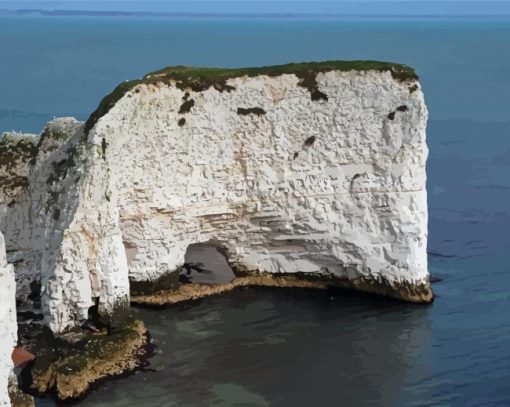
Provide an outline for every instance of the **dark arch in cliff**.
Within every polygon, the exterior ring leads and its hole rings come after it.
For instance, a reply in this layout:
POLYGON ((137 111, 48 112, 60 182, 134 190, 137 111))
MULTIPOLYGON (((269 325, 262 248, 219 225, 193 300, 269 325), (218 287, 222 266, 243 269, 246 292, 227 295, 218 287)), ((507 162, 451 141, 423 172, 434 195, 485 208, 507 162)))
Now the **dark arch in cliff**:
POLYGON ((226 284, 231 282, 236 277, 227 260, 227 257, 220 245, 210 241, 208 242, 191 244, 187 248, 185 256, 185 263, 180 272, 179 283, 197 283, 220 284, 226 284))

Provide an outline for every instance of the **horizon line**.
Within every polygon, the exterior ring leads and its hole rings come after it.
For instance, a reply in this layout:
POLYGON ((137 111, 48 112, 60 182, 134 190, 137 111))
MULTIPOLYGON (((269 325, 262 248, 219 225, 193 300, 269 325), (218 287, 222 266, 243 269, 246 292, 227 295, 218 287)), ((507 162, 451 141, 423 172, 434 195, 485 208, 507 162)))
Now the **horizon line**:
MULTIPOLYGON (((506 13, 502 14, 488 13, 490 14, 460 13, 451 14, 429 13, 422 14, 418 13, 378 13, 348 12, 344 13, 340 12, 321 12, 317 13, 303 12, 258 12, 252 11, 238 12, 216 11, 218 12, 206 11, 141 11, 103 10, 48 9, 31 8, 9 9, 1 8, 2 0, 0 0, 0 15, 20 15, 39 14, 43 16, 50 16, 63 17, 67 16, 114 17, 281 17, 285 18, 302 17, 369 17, 425 18, 475 18, 479 17, 488 18, 505 18, 510 16, 510 10, 506 13)), ((381 0, 391 2, 404 2, 407 0, 381 0)))

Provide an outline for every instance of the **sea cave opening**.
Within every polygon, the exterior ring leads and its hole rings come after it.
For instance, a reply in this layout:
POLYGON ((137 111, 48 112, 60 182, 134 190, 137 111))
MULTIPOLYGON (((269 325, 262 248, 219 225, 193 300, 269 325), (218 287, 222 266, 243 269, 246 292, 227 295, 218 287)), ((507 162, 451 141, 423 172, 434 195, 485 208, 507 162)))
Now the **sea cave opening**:
POLYGON ((211 242, 199 243, 189 245, 185 254, 185 262, 179 276, 179 281, 181 284, 194 283, 220 284, 225 284, 229 283, 235 278, 235 274, 230 266, 224 253, 217 245, 211 242))

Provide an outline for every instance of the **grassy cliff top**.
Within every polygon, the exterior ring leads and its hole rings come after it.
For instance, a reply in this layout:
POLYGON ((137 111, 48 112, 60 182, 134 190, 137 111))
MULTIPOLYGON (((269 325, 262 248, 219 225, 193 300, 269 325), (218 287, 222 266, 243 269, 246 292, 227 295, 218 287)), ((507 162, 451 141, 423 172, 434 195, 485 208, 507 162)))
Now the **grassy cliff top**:
POLYGON ((227 79, 245 76, 251 77, 260 75, 277 76, 284 74, 295 74, 299 77, 304 72, 310 73, 311 72, 315 73, 332 71, 336 70, 341 71, 390 71, 395 78, 401 80, 414 80, 418 79, 414 69, 405 65, 387 62, 373 61, 335 61, 292 63, 281 65, 241 68, 188 67, 184 66, 167 67, 158 71, 147 74, 143 79, 143 83, 152 79, 171 79, 185 83, 190 84, 195 81, 208 79, 215 80, 227 79))
POLYGON ((300 79, 299 85, 309 89, 313 99, 313 92, 317 90, 316 75, 321 72, 336 71, 367 71, 390 72, 394 79, 401 81, 413 81, 419 79, 414 69, 405 65, 393 63, 367 60, 368 61, 332 61, 297 63, 271 66, 244 68, 215 68, 182 66, 168 67, 146 75, 141 79, 134 80, 121 83, 113 92, 105 97, 86 122, 85 130, 86 134, 101 117, 105 115, 126 93, 137 85, 161 82, 167 83, 172 82, 180 89, 190 89, 194 91, 202 91, 212 86, 219 91, 230 91, 235 89, 225 83, 228 79, 246 76, 251 77, 262 75, 273 76, 279 76, 285 74, 294 74, 300 79))

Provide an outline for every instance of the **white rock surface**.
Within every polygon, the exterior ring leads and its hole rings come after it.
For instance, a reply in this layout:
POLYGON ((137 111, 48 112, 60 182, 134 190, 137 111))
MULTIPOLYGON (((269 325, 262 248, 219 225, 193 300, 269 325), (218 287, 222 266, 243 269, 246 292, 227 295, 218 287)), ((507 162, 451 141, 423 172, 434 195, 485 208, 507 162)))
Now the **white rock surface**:
POLYGON ((4 234, 6 246, 8 251, 7 255, 8 261, 14 265, 17 285, 17 297, 20 302, 26 302, 27 298, 30 293, 30 284, 34 275, 30 262, 31 240, 31 202, 29 194, 29 184, 30 168, 37 151, 38 136, 15 133, 5 133, 0 141, 0 231, 4 234))
POLYGON ((40 272, 46 322, 55 333, 79 326, 97 297, 103 315, 128 305, 130 282, 154 281, 181 267, 189 244, 210 241, 227 250, 229 262, 238 269, 276 273, 304 273, 372 283, 391 288, 389 294, 403 298, 400 287, 428 287, 426 248, 427 238, 427 206, 425 180, 427 110, 419 86, 411 91, 414 82, 395 80, 389 72, 330 72, 317 74, 318 88, 329 100, 311 101, 310 93, 293 74, 234 78, 226 82, 236 90, 221 92, 212 87, 202 91, 182 90, 171 84, 140 84, 129 91, 96 123, 83 143, 83 125, 70 119, 49 124, 65 135, 52 145, 46 136, 30 173, 30 254, 40 266, 33 274, 40 272), (262 108, 265 114, 238 114, 238 108, 262 108), (178 113, 185 101, 195 102, 188 113, 178 113))
POLYGON ((13 371, 12 353, 17 341, 16 307, 15 296, 16 290, 13 266, 7 263, 5 252, 5 245, 3 236, 0 232, 0 406, 11 406, 8 391, 8 384, 10 380, 14 380, 13 371))

